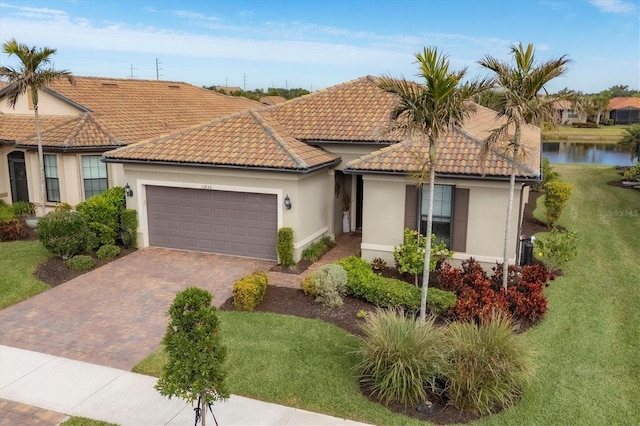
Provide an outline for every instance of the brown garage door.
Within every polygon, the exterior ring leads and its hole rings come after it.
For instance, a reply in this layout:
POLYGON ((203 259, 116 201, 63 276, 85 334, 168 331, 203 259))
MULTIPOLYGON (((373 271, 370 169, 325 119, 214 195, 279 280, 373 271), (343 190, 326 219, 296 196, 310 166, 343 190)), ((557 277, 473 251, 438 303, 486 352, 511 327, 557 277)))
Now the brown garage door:
POLYGON ((276 260, 277 216, 277 195, 153 186, 147 186, 147 207, 150 245, 187 250, 208 252, 276 260))

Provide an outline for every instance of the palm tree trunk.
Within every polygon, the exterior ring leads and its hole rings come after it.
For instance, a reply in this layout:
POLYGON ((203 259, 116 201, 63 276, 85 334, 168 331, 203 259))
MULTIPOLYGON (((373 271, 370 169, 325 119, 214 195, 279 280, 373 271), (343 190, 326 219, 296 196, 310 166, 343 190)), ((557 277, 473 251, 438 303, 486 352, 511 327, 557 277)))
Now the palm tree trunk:
POLYGON ((40 198, 41 216, 44 216, 46 214, 45 207, 45 192, 46 194, 45 175, 42 141, 39 121, 38 108, 37 103, 34 103, 35 122, 37 139, 38 152, 40 175, 40 198))
POLYGON ((515 178, 517 170, 518 153, 519 149, 520 135, 520 126, 517 122, 515 126, 514 145, 510 179, 506 224, 503 257, 503 273, 502 286, 505 291, 507 290, 508 280, 508 270, 509 266, 508 264, 509 244, 511 240, 511 228, 513 203, 515 188, 515 178))
POLYGON ((426 305, 429 282, 430 269, 431 253, 432 239, 431 241, 433 214, 432 213, 433 207, 435 180, 435 163, 431 160, 434 157, 430 155, 431 159, 430 160, 429 197, 429 205, 427 219, 426 242, 422 287, 420 313, 420 319, 424 321, 426 318, 426 305))

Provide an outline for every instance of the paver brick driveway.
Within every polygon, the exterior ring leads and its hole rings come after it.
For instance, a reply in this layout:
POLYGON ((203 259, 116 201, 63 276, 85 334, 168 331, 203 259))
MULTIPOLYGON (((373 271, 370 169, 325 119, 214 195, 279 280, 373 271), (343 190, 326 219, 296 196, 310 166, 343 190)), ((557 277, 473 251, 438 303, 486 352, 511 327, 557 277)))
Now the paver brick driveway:
POLYGON ((166 313, 177 292, 191 286, 203 287, 214 295, 214 304, 218 306, 231 296, 233 283, 240 277, 258 270, 268 270, 275 263, 270 261, 156 248, 144 248, 20 303, 0 311, 0 344, 103 365, 128 370, 159 347, 168 321, 166 313))

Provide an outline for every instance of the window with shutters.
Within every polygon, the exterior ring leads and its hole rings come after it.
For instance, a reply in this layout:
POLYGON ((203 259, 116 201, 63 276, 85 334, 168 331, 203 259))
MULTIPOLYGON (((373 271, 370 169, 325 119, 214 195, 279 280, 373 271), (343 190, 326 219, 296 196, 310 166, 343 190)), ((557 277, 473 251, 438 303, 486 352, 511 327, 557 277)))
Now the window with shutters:
MULTIPOLYGON (((447 245, 447 247, 451 247, 452 229, 453 201, 453 193, 454 187, 450 185, 435 185, 434 189, 432 233, 436 235, 436 242, 444 241, 447 245)), ((426 236, 427 219, 429 203, 429 185, 422 186, 420 232, 426 236)))

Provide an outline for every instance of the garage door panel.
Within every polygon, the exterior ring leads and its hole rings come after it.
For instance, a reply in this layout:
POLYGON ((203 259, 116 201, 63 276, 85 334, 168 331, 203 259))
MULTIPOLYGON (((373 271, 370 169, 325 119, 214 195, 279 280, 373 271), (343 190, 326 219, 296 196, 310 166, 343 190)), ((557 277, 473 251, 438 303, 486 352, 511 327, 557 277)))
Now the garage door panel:
POLYGON ((165 247, 271 259, 276 260, 277 214, 277 197, 272 194, 249 193, 205 190, 186 188, 147 186, 147 211, 150 245, 165 247))

